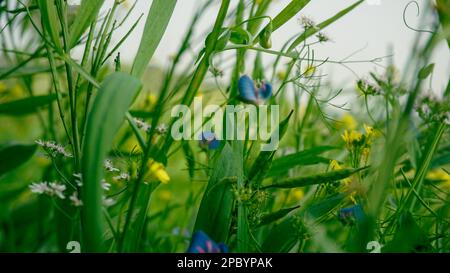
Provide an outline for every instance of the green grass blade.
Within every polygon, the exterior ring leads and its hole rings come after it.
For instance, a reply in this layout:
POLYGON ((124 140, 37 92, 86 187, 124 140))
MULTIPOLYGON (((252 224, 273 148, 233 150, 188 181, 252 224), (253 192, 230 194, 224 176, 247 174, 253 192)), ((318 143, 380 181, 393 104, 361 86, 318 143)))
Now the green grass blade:
POLYGON ((18 167, 28 161, 34 154, 38 145, 12 144, 14 145, 9 145, 0 149, 0 176, 18 167))
POLYGON ((293 17, 307 5, 310 1, 311 0, 292 0, 272 21, 273 32, 283 25, 293 17))
POLYGON ((38 0, 39 9, 41 13, 42 22, 46 31, 50 36, 52 41, 56 47, 57 50, 61 52, 62 51, 62 47, 59 35, 60 31, 60 24, 58 16, 56 7, 53 0, 38 0))
POLYGON ((137 77, 141 77, 161 40, 171 17, 177 1, 175 0, 153 0, 146 22, 140 45, 136 56, 133 65, 131 74, 137 77))
POLYGON ((85 144, 83 148, 83 152, 82 169, 84 185, 82 189, 83 207, 82 211, 83 227, 84 249, 89 252, 96 252, 101 250, 102 238, 103 234, 102 193, 100 182, 103 177, 103 163, 108 152, 111 149, 115 135, 124 121, 126 113, 133 100, 141 89, 141 84, 139 80, 127 74, 118 72, 107 77, 101 85, 88 117, 86 137, 85 144))
POLYGON ((96 18, 105 0, 82 0, 79 10, 76 16, 75 20, 72 25, 72 29, 70 31, 69 45, 71 49, 77 44, 79 39, 90 25, 96 18))
POLYGON ((288 52, 290 52, 301 43, 307 39, 308 38, 335 22, 347 14, 358 6, 364 1, 362 0, 361 0, 357 2, 337 13, 337 14, 330 18, 317 25, 317 28, 309 28, 296 39, 291 45, 288 50, 288 52))
POLYGON ((194 230, 201 230, 208 234, 213 239, 218 242, 225 242, 227 239, 232 219, 232 215, 234 199, 234 194, 232 191, 233 184, 236 185, 238 181, 243 179, 242 152, 242 146, 234 143, 232 147, 227 143, 224 147, 220 155, 217 160, 200 205, 195 225, 194 230))
POLYGON ((262 188, 292 188, 303 187, 313 185, 326 183, 341 180, 350 176, 358 172, 368 168, 367 166, 362 168, 354 169, 345 169, 314 175, 302 177, 289 178, 281 180, 274 184, 269 185, 262 188))
POLYGON ((281 175, 285 173, 289 170, 297 166, 302 166, 313 165, 321 163, 329 164, 330 160, 326 158, 318 155, 330 150, 336 149, 336 147, 328 146, 319 146, 311 149, 306 150, 296 153, 284 156, 273 160, 271 167, 269 171, 266 175, 266 177, 273 177, 281 175))
POLYGON ((55 93, 50 95, 36 96, 16 100, 0 104, 0 115, 17 116, 22 116, 35 113, 38 109, 46 106, 52 103, 57 97, 55 93))

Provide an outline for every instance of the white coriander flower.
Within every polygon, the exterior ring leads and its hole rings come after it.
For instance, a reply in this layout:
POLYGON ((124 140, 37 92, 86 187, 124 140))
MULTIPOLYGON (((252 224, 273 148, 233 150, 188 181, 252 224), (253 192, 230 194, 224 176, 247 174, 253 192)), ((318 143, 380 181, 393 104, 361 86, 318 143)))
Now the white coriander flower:
POLYGON ((127 173, 122 173, 119 175, 112 178, 115 180, 122 181, 120 180, 126 181, 130 180, 130 175, 127 173))
POLYGON ((65 157, 73 157, 72 154, 71 155, 68 151, 67 152, 63 146, 52 141, 49 141, 37 140, 34 142, 43 148, 48 152, 53 155, 59 154, 65 157))
POLYGON ((51 190, 49 187, 47 182, 42 182, 38 183, 33 183, 28 187, 32 190, 30 191, 37 194, 47 194, 52 191, 51 190))
POLYGON ((143 130, 147 132, 148 133, 150 131, 151 127, 151 125, 140 119, 134 118, 134 120, 138 128, 143 130))
POLYGON ((162 135, 163 134, 167 133, 168 128, 167 127, 165 124, 160 124, 157 128, 157 132, 162 135))
POLYGON ((443 122, 447 125, 450 125, 450 113, 448 112, 446 113, 445 114, 443 122))
POLYGON ((104 166, 107 171, 112 172, 117 172, 121 171, 119 169, 114 167, 111 160, 107 159, 104 162, 104 166))
POLYGON ((318 29, 317 25, 316 24, 313 20, 309 18, 304 15, 302 15, 300 19, 300 24, 304 26, 305 29, 311 28, 318 29))
POLYGON ((111 184, 105 181, 107 180, 103 179, 101 182, 101 184, 102 188, 106 191, 109 191, 111 187, 111 184))
POLYGON ((66 186, 62 184, 56 183, 49 183, 49 185, 52 191, 51 195, 54 195, 61 199, 65 199, 64 192, 66 190, 66 186))
POLYGON ((83 184, 82 175, 81 173, 74 173, 73 175, 75 179, 75 183, 76 183, 78 187, 82 187, 83 184))
POLYGON ((114 199, 110 198, 103 197, 103 204, 105 207, 109 207, 114 205, 117 202, 114 199))
POLYGON ((75 190, 75 192, 73 192, 71 196, 69 198, 70 201, 72 201, 72 205, 76 207, 79 207, 83 205, 82 201, 78 198, 78 194, 75 190))

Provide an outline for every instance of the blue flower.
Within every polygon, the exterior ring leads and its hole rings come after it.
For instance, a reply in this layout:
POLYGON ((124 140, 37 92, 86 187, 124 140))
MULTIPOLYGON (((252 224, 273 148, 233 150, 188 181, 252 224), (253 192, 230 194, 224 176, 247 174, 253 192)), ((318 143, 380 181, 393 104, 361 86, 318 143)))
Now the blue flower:
POLYGON ((244 75, 239 78, 238 85, 239 93, 240 97, 243 101, 255 104, 260 104, 269 99, 272 95, 272 86, 269 82, 263 81, 257 83, 257 85, 248 75, 244 75))
POLYGON ((220 145, 220 141, 218 140, 217 139, 214 133, 210 132, 203 132, 200 137, 200 139, 199 143, 201 148, 203 149, 207 149, 214 150, 218 149, 220 145))
POLYGON ((346 223, 352 223, 356 220, 357 222, 363 220, 365 216, 364 212, 362 208, 359 204, 350 207, 344 208, 339 211, 339 219, 340 219, 346 223))
POLYGON ((228 248, 225 244, 221 243, 218 244, 213 241, 207 234, 202 231, 198 231, 193 234, 191 242, 189 247, 187 251, 189 253, 228 253, 228 248))

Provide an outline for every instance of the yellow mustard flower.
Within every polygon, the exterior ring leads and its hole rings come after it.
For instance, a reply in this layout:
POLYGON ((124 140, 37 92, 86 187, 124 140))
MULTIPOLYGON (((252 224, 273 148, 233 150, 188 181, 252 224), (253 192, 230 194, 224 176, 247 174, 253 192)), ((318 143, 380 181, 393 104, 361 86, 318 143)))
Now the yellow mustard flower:
POLYGON ((345 113, 338 121, 336 125, 337 128, 340 129, 355 130, 357 126, 357 122, 353 116, 347 113, 345 113))
POLYGON ((346 144, 348 148, 352 148, 351 147, 358 144, 362 139, 363 135, 359 132, 353 130, 349 132, 348 130, 345 130, 344 135, 343 133, 342 138, 346 144))
POLYGON ((170 177, 166 171, 164 165, 160 163, 153 160, 150 160, 148 164, 148 172, 146 178, 147 179, 156 179, 162 183, 166 184, 170 181, 170 177))
POLYGON ((300 201, 304 196, 304 191, 301 189, 296 188, 296 189, 291 190, 288 194, 287 203, 291 204, 300 201))
POLYGON ((330 166, 331 170, 341 170, 342 168, 337 160, 331 160, 330 162, 330 166))

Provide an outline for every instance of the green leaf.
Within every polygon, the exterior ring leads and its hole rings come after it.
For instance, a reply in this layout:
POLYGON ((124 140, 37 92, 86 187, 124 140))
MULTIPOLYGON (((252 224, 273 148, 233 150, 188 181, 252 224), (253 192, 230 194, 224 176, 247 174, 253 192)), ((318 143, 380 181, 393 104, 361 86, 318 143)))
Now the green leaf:
POLYGON ((139 48, 132 67, 132 76, 141 77, 152 57, 164 34, 176 4, 177 0, 153 0, 147 19, 143 34, 139 48))
POLYGON ((233 185, 237 185, 238 182, 243 180, 242 147, 238 142, 233 142, 232 145, 226 143, 218 158, 217 157, 207 186, 200 205, 194 229, 196 231, 201 230, 208 234, 213 239, 218 242, 226 242, 231 225, 234 200, 234 195, 232 191, 233 185))
POLYGON ((87 124, 86 137, 83 149, 82 170, 84 184, 82 193, 83 209, 82 207, 84 247, 88 252, 96 252, 101 250, 102 236, 103 235, 102 192, 100 182, 103 177, 103 163, 109 150, 111 149, 115 135, 123 123, 127 111, 129 107, 141 88, 141 84, 139 80, 125 73, 116 72, 106 78, 101 85, 88 117, 87 124))
POLYGON ((55 0, 38 0, 39 9, 41 13, 41 16, 44 28, 50 36, 51 40, 54 44, 59 52, 63 51, 62 50, 61 42, 59 37, 60 29, 60 24, 59 19, 54 1, 55 0))
POLYGON ((302 187, 319 184, 327 183, 341 180, 350 176, 353 174, 368 168, 367 166, 362 168, 354 169, 345 169, 314 175, 302 177, 289 178, 283 179, 273 184, 263 187, 263 189, 272 188, 293 188, 302 187))
POLYGON ((344 9, 332 17, 328 19, 317 25, 317 28, 309 28, 296 39, 291 45, 288 49, 288 52, 290 52, 301 43, 313 35, 322 30, 333 23, 341 18, 361 4, 364 0, 360 0, 352 5, 345 9, 344 9))
POLYGON ((34 154, 38 145, 33 144, 29 145, 21 144, 12 144, 14 145, 9 145, 0 149, 0 176, 8 172, 13 170, 28 161, 34 154))
POLYGON ((83 0, 80 6, 71 29, 70 32, 70 36, 69 43, 71 49, 76 45, 83 34, 90 25, 96 18, 105 0, 83 0))
POLYGON ((261 247, 263 252, 276 253, 285 253, 290 251, 304 234, 304 227, 301 219, 304 215, 317 219, 327 214, 339 205, 345 197, 344 193, 332 196, 311 205, 306 209, 302 210, 301 209, 293 215, 288 217, 278 224, 271 228, 261 247))
POLYGON ((314 165, 320 163, 329 163, 330 161, 329 159, 319 156, 322 153, 331 150, 336 149, 336 147, 328 146, 319 146, 311 149, 288 155, 273 160, 271 167, 266 177, 274 177, 279 176, 285 173, 292 168, 299 166, 303 166, 314 165))
POLYGON ((258 227, 265 225, 270 224, 278 220, 279 220, 287 215, 291 212, 295 210, 301 206, 294 206, 296 207, 281 209, 275 212, 271 213, 265 214, 261 217, 261 221, 260 222, 257 226, 258 227))
MULTIPOLYGON (((275 151, 261 151, 254 163, 249 172, 248 178, 255 183, 259 183, 265 176, 270 167, 275 151)), ((282 121, 281 121, 277 130, 274 134, 278 134, 279 140, 280 142, 283 137, 288 129, 289 121, 294 111, 291 111, 287 117, 282 121)))
POLYGON ((311 0, 293 0, 272 20, 272 33, 283 25, 293 17, 307 5, 310 1, 311 0))
POLYGON ((435 64, 433 63, 422 68, 419 72, 418 78, 422 80, 423 80, 429 77, 430 75, 434 70, 434 68, 435 64))
POLYGON ((57 98, 56 94, 50 94, 52 95, 35 96, 4 103, 0 104, 0 115, 21 116, 34 113, 40 108, 44 107, 50 104, 57 98))

